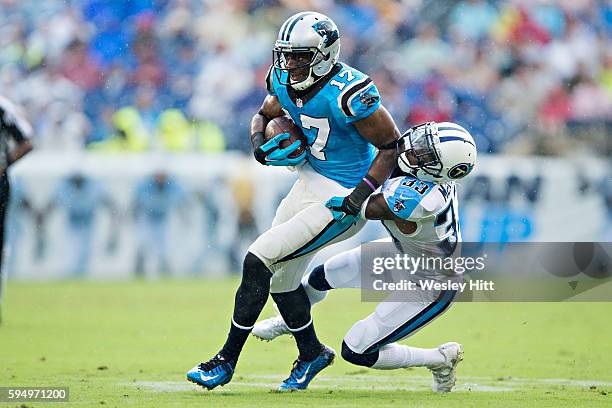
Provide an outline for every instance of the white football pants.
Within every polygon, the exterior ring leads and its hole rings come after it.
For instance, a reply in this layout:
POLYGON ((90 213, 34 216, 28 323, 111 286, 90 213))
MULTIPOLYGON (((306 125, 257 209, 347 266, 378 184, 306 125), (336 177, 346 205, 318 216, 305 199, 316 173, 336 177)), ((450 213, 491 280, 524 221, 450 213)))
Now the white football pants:
POLYGON ((271 281, 271 293, 289 292, 298 288, 306 269, 314 256, 319 250, 327 246, 347 239, 356 234, 365 225, 365 220, 360 220, 354 224, 339 223, 334 220, 331 211, 324 205, 326 201, 334 196, 346 196, 353 190, 346 188, 314 171, 310 164, 306 163, 297 169, 299 177, 288 194, 279 205, 271 228, 259 236, 249 248, 249 252, 253 253, 268 267, 273 274, 271 281))
MULTIPOLYGON (((375 311, 363 319, 355 323, 345 335, 344 340, 351 350, 360 354, 374 352, 384 345, 395 342, 410 336, 442 314, 450 305, 456 293, 455 291, 419 291, 410 292, 410 301, 403 302, 387 301, 377 304, 375 311)), ((324 263, 326 281, 334 288, 361 288, 361 246, 334 256, 324 263)), ((391 242, 391 238, 386 238, 375 242, 391 242)), ((459 277, 449 277, 448 279, 455 280, 459 277)), ((311 299, 311 303, 321 299, 311 299)))

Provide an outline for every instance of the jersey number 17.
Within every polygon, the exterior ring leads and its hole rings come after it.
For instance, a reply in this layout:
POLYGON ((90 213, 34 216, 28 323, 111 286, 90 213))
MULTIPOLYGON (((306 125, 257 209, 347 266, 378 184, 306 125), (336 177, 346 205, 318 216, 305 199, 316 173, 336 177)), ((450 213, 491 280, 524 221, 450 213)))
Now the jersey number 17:
MULTIPOLYGON (((324 150, 328 142, 330 131, 330 126, 328 118, 316 118, 301 114, 300 119, 302 126, 306 129, 317 129, 317 136, 314 142, 310 147, 310 152, 316 159, 324 161, 326 157, 324 150)), ((348 68, 339 74, 338 76, 346 79, 347 82, 341 82, 334 80, 330 80, 330 85, 338 87, 341 91, 345 87, 347 83, 355 79, 354 75, 348 68)))

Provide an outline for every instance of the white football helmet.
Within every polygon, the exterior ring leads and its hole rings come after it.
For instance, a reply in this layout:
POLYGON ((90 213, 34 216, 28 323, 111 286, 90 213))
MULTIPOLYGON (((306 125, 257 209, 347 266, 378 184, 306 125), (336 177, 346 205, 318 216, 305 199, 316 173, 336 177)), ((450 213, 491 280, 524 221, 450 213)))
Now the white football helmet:
POLYGON ((285 21, 280 29, 273 52, 273 67, 279 81, 297 90, 304 90, 311 86, 319 79, 329 72, 338 60, 340 47, 339 32, 335 23, 325 15, 315 12, 302 12, 292 16, 285 21), (287 73, 285 81, 281 79, 283 71, 287 73))
POLYGON ((468 175, 474 168, 477 157, 477 152, 474 140, 468 131, 460 125, 450 122, 429 122, 413 127, 403 134, 399 144, 400 153, 398 159, 398 165, 405 172, 413 175, 420 180, 438 183, 458 180, 468 175))

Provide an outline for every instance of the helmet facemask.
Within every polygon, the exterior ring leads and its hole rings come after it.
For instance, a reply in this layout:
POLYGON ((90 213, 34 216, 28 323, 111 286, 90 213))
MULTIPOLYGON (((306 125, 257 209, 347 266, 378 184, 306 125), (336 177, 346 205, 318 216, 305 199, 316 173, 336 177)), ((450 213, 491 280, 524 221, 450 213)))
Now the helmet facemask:
POLYGON ((404 146, 403 150, 399 152, 399 158, 405 166, 413 170, 416 173, 419 169, 435 178, 441 178, 441 173, 443 165, 435 145, 435 141, 438 132, 437 125, 433 122, 429 122, 409 129, 402 137, 404 146))
POLYGON ((290 86, 297 90, 303 90, 313 85, 320 77, 314 74, 313 69, 323 58, 322 52, 316 48, 294 48, 283 46, 278 40, 273 50, 273 67, 279 83, 290 86), (282 79, 282 72, 287 72, 286 79, 282 79))

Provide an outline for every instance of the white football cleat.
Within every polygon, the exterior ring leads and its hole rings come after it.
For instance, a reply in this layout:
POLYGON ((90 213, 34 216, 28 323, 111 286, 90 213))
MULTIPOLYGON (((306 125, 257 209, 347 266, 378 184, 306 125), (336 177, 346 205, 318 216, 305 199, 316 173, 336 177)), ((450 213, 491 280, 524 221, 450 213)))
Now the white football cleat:
POLYGON ((284 335, 291 334, 290 330, 280 315, 260 321, 255 324, 252 330, 252 334, 256 337, 262 340, 269 341, 273 340, 278 337, 284 335))
POLYGON ((463 347, 461 344, 454 342, 450 342, 439 346, 438 349, 445 359, 445 362, 435 367, 430 367, 433 378, 432 390, 435 392, 442 393, 450 392, 455 385, 456 379, 456 367, 463 358, 463 347))

